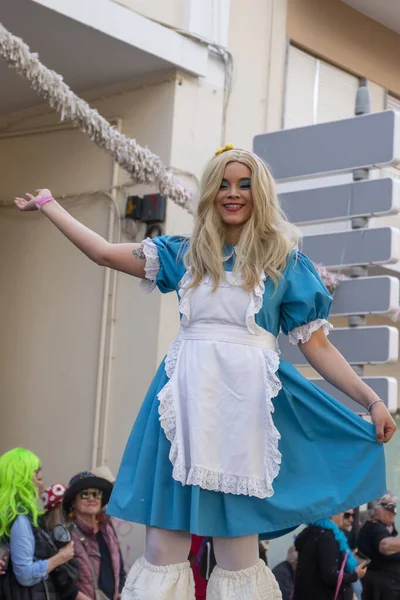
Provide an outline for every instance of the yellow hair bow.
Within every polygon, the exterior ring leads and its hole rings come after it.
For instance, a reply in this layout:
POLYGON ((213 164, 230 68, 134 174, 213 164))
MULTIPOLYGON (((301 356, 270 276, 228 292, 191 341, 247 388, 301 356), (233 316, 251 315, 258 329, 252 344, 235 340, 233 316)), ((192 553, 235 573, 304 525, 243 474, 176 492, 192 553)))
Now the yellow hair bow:
POLYGON ((234 145, 232 144, 228 144, 223 147, 216 150, 215 152, 215 156, 217 156, 226 151, 228 151, 234 149, 234 145))

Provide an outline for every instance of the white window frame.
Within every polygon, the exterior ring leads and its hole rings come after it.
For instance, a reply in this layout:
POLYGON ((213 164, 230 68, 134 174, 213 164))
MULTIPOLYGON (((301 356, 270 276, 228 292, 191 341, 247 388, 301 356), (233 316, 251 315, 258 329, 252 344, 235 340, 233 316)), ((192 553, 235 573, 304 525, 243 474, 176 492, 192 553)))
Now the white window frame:
MULTIPOLYGON (((325 69, 324 73, 327 73, 326 68, 336 70, 344 75, 348 75, 349 79, 348 83, 351 87, 351 78, 356 82, 361 78, 333 64, 326 60, 314 55, 303 48, 300 48, 288 38, 285 69, 285 79, 284 104, 282 118, 282 128, 284 129, 290 126, 296 126, 313 125, 323 121, 319 119, 321 108, 320 103, 322 69, 325 69), (290 69, 290 54, 291 48, 313 59, 315 64, 314 69, 313 94, 310 87, 308 93, 305 91, 307 97, 313 98, 310 110, 304 110, 304 116, 308 119, 307 123, 292 125, 288 125, 288 121, 291 117, 288 113, 288 103, 290 99, 288 96, 288 92, 290 69)), ((346 111, 346 104, 344 100, 342 113, 346 111)), ((356 98, 356 85, 354 96, 354 105, 356 98)), ((347 82, 343 79, 344 87, 347 82)), ((382 100, 384 91, 382 87, 382 100)), ((368 83, 375 85, 372 81, 368 83)), ((382 110, 384 105, 382 101, 382 110)), ((373 91, 376 95, 376 90, 373 91)), ((353 116, 349 114, 348 117, 353 116)))
POLYGON ((199 35, 212 42, 227 48, 228 43, 230 11, 231 0, 184 0, 183 11, 183 28, 192 33, 199 35))

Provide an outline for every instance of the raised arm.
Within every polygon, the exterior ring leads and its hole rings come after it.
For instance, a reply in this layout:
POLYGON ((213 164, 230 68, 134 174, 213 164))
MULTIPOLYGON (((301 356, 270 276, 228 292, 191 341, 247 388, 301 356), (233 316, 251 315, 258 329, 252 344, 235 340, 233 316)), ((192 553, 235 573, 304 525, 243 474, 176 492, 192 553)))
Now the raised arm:
MULTIPOLYGON (((112 268, 119 271, 124 272, 139 278, 145 279, 145 258, 142 246, 138 243, 132 243, 112 244, 96 233, 82 224, 73 217, 55 200, 51 200, 43 205, 41 210, 46 217, 79 249, 89 258, 98 265, 112 268)), ((41 189, 36 196, 26 194, 27 199, 23 198, 16 198, 15 203, 19 210, 24 211, 38 210, 36 205, 39 199, 52 195, 49 189, 41 189)))
MULTIPOLYGON (((310 364, 321 376, 338 389, 366 408, 373 402, 380 399, 373 390, 359 378, 342 355, 329 341, 322 329, 318 329, 311 336, 310 340, 305 343, 300 343, 299 347, 310 364)), ((375 402, 371 409, 371 416, 376 429, 378 443, 390 441, 396 429, 396 425, 383 402, 375 402)))

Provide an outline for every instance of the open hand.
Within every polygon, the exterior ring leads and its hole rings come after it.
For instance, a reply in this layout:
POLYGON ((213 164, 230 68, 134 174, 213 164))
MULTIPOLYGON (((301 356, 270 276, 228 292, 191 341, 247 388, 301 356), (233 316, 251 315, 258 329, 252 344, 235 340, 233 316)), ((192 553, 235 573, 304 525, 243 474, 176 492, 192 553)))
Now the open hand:
POLYGON ((389 441, 392 437, 396 430, 396 424, 383 402, 377 402, 372 406, 371 411, 371 417, 376 430, 376 436, 378 443, 385 443, 389 441))
POLYGON ((16 197, 15 199, 15 203, 18 209, 22 211, 31 211, 38 210, 36 204, 37 201, 40 197, 52 195, 49 189, 40 189, 35 191, 39 192, 34 197, 32 194, 28 193, 25 194, 26 198, 16 197))

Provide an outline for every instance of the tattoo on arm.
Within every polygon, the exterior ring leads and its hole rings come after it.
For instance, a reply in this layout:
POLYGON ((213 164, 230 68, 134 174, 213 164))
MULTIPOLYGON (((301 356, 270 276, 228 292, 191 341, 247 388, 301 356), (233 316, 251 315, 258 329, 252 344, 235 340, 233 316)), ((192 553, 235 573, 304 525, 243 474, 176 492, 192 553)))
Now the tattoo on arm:
POLYGON ((135 258, 145 260, 145 257, 146 259, 144 252, 142 244, 141 246, 136 249, 135 248, 132 252, 132 254, 135 258))

